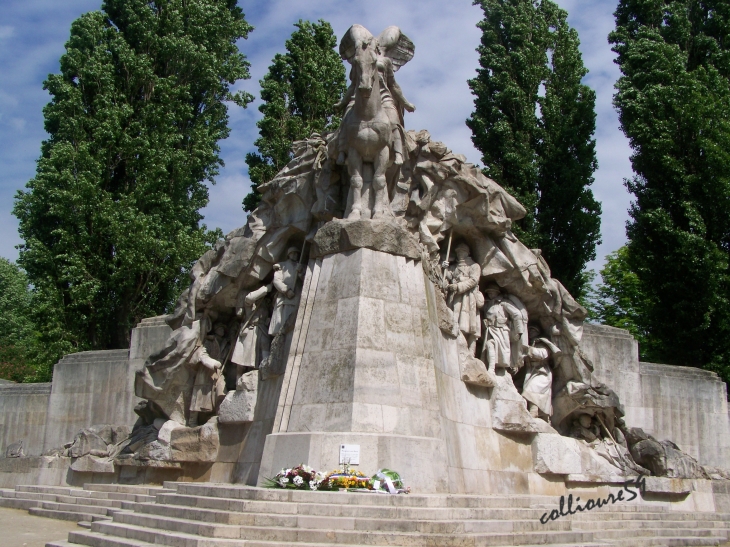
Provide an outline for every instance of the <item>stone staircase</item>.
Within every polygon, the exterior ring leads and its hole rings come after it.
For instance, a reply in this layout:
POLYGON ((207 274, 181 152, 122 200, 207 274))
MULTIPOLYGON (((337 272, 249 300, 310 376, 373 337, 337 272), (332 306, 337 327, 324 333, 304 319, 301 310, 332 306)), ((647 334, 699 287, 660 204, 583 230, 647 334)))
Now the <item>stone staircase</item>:
POLYGON ((0 507, 4 507, 28 510, 33 515, 78 522, 81 526, 90 527, 92 522, 103 520, 111 520, 115 512, 126 510, 131 512, 138 503, 154 502, 156 493, 173 491, 157 487, 95 484, 89 484, 82 488, 51 486, 18 486, 14 489, 0 489, 0 507))
POLYGON ((84 489, 51 489, 44 487, 17 487, 15 499, 25 502, 50 503, 49 508, 31 507, 31 513, 59 517, 64 512, 73 513, 71 497, 90 523, 90 529, 70 532, 68 540, 48 543, 46 547, 149 547, 153 545, 176 547, 324 547, 350 546, 429 547, 533 546, 538 545, 599 547, 690 546, 709 546, 724 543, 730 534, 730 514, 671 512, 666 504, 622 503, 541 524, 539 517, 557 506, 555 497, 540 496, 388 495, 383 494, 273 490, 234 485, 219 485, 195 483, 166 483, 163 489, 114 485, 85 485, 84 489), (24 499, 28 494, 58 496, 56 500, 24 499), (88 499, 105 500, 98 505, 88 504, 88 499), (88 511, 88 507, 104 510, 105 514, 88 511))

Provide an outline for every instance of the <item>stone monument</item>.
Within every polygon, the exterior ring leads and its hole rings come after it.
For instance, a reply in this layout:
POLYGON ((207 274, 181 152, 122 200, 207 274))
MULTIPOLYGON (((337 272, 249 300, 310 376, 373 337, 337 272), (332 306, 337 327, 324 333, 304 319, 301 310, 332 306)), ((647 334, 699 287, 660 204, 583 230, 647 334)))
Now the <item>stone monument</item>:
MULTIPOLYGON (((383 467, 398 469, 416 491, 466 493, 554 493, 555 476, 575 481, 610 482, 646 473, 684 478, 707 477, 705 469, 669 441, 662 443, 623 422, 624 410, 614 390, 594 378, 592 364, 579 347, 587 312, 552 275, 540 251, 523 246, 511 229, 526 213, 518 201, 459 154, 431 138, 427 131, 405 130, 404 114, 415 109, 396 82, 395 73, 414 57, 415 45, 395 26, 376 36, 354 24, 340 41, 340 55, 351 67, 351 84, 339 106, 345 112, 339 130, 294 143, 292 161, 260 189, 262 201, 243 227, 230 233, 199 260, 191 272, 191 283, 166 321, 174 331, 162 350, 150 356, 134 380, 139 419, 130 436, 95 450, 95 465, 175 466, 218 462, 222 436, 243 431, 238 461, 227 476, 230 481, 259 484, 282 468, 304 463, 325 471, 339 466, 340 446, 359 446, 359 467, 370 474, 383 467)), ((66 450, 81 450, 81 439, 66 450)), ((97 438, 92 431, 78 439, 97 438)))

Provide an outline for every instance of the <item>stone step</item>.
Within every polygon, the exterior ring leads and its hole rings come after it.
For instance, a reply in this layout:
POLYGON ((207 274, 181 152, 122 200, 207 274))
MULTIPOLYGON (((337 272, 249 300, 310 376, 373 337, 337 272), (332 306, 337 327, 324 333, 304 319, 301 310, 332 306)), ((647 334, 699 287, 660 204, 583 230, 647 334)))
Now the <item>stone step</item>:
POLYGON ((111 517, 103 515, 89 513, 85 513, 80 511, 66 511, 47 509, 40 507, 29 508, 29 514, 48 518, 53 518, 59 520, 64 520, 73 522, 86 521, 107 520, 111 520, 111 517))
MULTIPOLYGON (((98 498, 87 496, 75 496, 57 495, 53 501, 60 503, 102 507, 119 509, 123 508, 123 503, 131 503, 112 499, 104 498, 98 498)), ((132 507, 135 504, 131 502, 132 507)))
POLYGON ((25 485, 19 485, 15 487, 15 492, 21 492, 37 494, 66 495, 72 495, 76 494, 83 495, 83 490, 80 488, 71 487, 49 486, 25 485))
POLYGON ((730 528, 730 524, 724 521, 700 520, 684 519, 686 520, 663 520, 659 522, 652 520, 598 520, 587 522, 581 522, 573 519, 573 529, 577 529, 589 531, 606 530, 619 528, 633 530, 647 528, 655 528, 659 526, 667 528, 696 528, 717 529, 724 530, 730 528))
POLYGON ((674 511, 662 513, 644 512, 629 512, 625 513, 605 512, 601 509, 593 512, 573 515, 570 517, 576 522, 590 522, 598 520, 605 521, 653 521, 660 520, 662 521, 669 520, 679 521, 692 520, 730 522, 730 515, 720 513, 700 512, 676 512, 674 511))
MULTIPOLYGON (((300 490, 272 489, 232 485, 216 485, 196 483, 165 483, 174 485, 178 494, 233 499, 243 499, 267 501, 295 502, 360 505, 436 507, 533 508, 539 505, 555 509, 555 498, 546 496, 479 496, 445 495, 396 495, 368 493, 332 492, 315 492, 300 490)), ((667 511, 658 506, 657 511, 667 511)))
MULTIPOLYGON (((364 544, 371 545, 389 545, 394 542, 404 546, 421 546, 425 543, 443 545, 447 547, 464 547, 478 544, 486 546, 507 544, 518 545, 533 543, 549 543, 591 541, 593 537, 592 533, 571 531, 499 531, 486 534, 482 532, 469 532, 447 533, 394 530, 346 529, 337 529, 327 525, 329 519, 321 519, 313 524, 318 528, 286 528, 269 526, 215 524, 176 518, 158 516, 136 513, 119 513, 114 516, 113 525, 129 525, 150 531, 178 532, 200 537, 234 540, 236 539, 293 542, 326 543, 338 545, 364 544)), ((105 528, 108 523, 98 523, 105 528)), ((353 528, 356 520, 352 519, 353 528)), ((95 523, 93 530, 97 530, 95 523)))
POLYGON ((111 508, 102 506, 90 505, 79 503, 69 503, 49 502, 45 501, 40 504, 42 508, 56 511, 69 512, 77 512, 96 515, 108 516, 117 511, 123 510, 120 508, 111 508))
POLYGON ((478 519, 488 520, 501 519, 537 520, 545 511, 523 508, 496 509, 492 508, 449 508, 405 507, 319 503, 303 503, 251 500, 237 500, 226 498, 212 498, 174 494, 159 494, 156 500, 157 504, 172 505, 222 511, 258 513, 292 514, 318 516, 376 518, 393 518, 429 520, 478 519))
POLYGON ((462 520, 439 518, 420 520, 395 516, 391 518, 354 516, 346 517, 337 516, 289 515, 245 512, 225 511, 156 504, 140 504, 134 509, 138 513, 142 513, 202 522, 243 526, 262 526, 292 528, 318 528, 410 532, 433 534, 494 533, 503 533, 523 531, 543 531, 552 530, 567 531, 571 529, 571 523, 567 520, 552 522, 544 525, 537 519, 523 519, 515 520, 501 519, 491 520, 467 518, 462 520))
POLYGON ((15 509, 30 510, 31 508, 40 507, 42 502, 38 500, 30 500, 15 498, 4 498, 0 498, 0 507, 10 508, 15 509))
MULTIPOLYGON (((56 542, 47 544, 46 547, 75 547, 79 545, 86 545, 90 547, 151 547, 155 544, 135 539, 109 536, 94 532, 70 532, 73 537, 73 543, 69 542, 56 542)), ((246 547, 285 547, 290 545, 294 547, 332 547, 331 543, 285 543, 279 542, 250 540, 245 543, 246 547)), ((606 547, 610 545, 606 543, 580 543, 581 547, 606 547)), ((576 543, 562 543, 560 544, 552 544, 553 547, 576 547, 576 543)), ((523 545, 523 547, 544 547, 544 544, 540 545, 523 545)), ((193 544, 184 543, 180 542, 179 545, 186 547, 193 544)), ((364 545, 351 545, 350 547, 367 547, 364 545)), ((218 545, 228 545, 227 543, 215 544, 218 545)), ((398 547, 397 544, 392 544, 392 547, 398 547)), ((506 543, 505 545, 496 547, 507 547, 506 543)))
POLYGON ((177 490, 173 488, 169 488, 153 486, 131 485, 109 484, 85 483, 83 487, 84 490, 100 492, 154 496, 160 493, 173 493, 177 490))
POLYGON ((686 537, 722 539, 724 542, 725 536, 716 531, 702 528, 691 529, 687 528, 666 528, 660 528, 621 529, 603 530, 598 534, 603 539, 607 540, 633 538, 631 539, 646 538, 675 537, 686 537))
POLYGON ((658 538, 632 538, 612 541, 611 545, 619 547, 651 547, 655 546, 668 547, 715 547, 721 544, 721 540, 714 538, 671 537, 660 537, 658 538))
MULTIPOLYGON (((191 507, 220 511, 342 517, 377 518, 392 518, 426 520, 443 520, 466 519, 494 520, 503 519, 537 520, 546 512, 541 509, 511 508, 504 509, 484 508, 431 508, 341 504, 268 501, 205 497, 176 494, 159 494, 156 500, 158 504, 191 507)), ((647 506, 645 512, 631 510, 622 512, 605 507, 586 513, 578 513, 569 518, 577 522, 586 522, 610 520, 615 521, 682 521, 693 520, 730 521, 730 515, 711 513, 684 513, 661 510, 657 511, 655 507, 647 506)))

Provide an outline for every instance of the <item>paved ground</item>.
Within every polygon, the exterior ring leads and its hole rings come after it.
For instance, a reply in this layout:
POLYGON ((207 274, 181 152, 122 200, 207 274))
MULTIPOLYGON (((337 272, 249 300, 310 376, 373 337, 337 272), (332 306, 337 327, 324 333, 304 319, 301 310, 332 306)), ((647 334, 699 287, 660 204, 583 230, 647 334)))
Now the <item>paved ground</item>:
POLYGON ((63 539, 67 539, 69 530, 79 530, 77 523, 28 515, 27 511, 14 509, 0 508, 0 544, 4 547, 44 547, 46 542, 63 539))

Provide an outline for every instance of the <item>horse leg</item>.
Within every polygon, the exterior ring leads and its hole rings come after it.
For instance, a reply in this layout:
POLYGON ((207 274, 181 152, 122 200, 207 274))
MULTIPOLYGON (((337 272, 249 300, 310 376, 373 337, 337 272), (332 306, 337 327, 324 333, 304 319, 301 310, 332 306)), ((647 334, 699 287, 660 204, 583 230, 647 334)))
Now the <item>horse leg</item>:
POLYGON ((350 176, 350 186, 345 214, 346 219, 351 220, 355 220, 360 219, 362 204, 362 190, 363 186, 362 167, 362 158, 356 149, 352 148, 348 151, 347 161, 348 169, 350 176))
POLYGON ((349 121, 349 116, 350 110, 347 110, 345 114, 342 119, 338 133, 338 148, 339 152, 336 161, 336 165, 344 165, 346 162, 346 156, 345 152, 347 149, 348 144, 347 141, 347 127, 346 125, 349 121))
POLYGON ((390 210, 388 199, 387 184, 385 172, 388 166, 390 151, 388 146, 384 146, 376 157, 373 165, 374 169, 372 187, 375 192, 375 199, 372 219, 378 219, 385 216, 389 216, 390 210))

